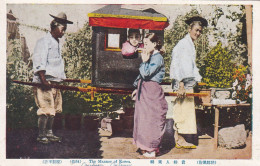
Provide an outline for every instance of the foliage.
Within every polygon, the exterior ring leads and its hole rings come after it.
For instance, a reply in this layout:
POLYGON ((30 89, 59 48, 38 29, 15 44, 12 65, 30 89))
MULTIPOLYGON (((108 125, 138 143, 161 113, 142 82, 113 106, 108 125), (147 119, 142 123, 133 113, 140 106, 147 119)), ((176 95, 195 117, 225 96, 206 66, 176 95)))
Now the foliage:
POLYGON ((131 95, 125 95, 124 97, 123 95, 122 102, 123 107, 128 108, 134 108, 134 103, 135 105, 134 99, 133 101, 131 95))
POLYGON ((36 121, 37 117, 36 113, 31 110, 36 110, 36 106, 35 106, 32 88, 28 86, 24 86, 12 83, 12 80, 16 80, 29 81, 32 75, 32 67, 28 62, 28 64, 24 62, 21 52, 21 43, 17 40, 10 40, 9 43, 10 53, 7 57, 7 67, 6 65, 7 73, 7 89, 6 94, 7 98, 6 105, 7 113, 6 117, 7 123, 7 128, 22 128, 35 126, 37 123, 36 121))
POLYGON ((76 97, 75 97, 77 93, 78 92, 70 91, 63 91, 62 97, 63 101, 62 107, 63 105, 63 111, 62 113, 66 114, 70 114, 70 115, 83 113, 84 111, 83 105, 81 105, 85 102, 83 100, 76 97))
POLYGON ((79 92, 74 96, 80 100, 85 101, 83 102, 82 103, 82 107, 83 105, 85 111, 83 112, 102 112, 106 114, 107 112, 111 112, 117 110, 121 107, 122 97, 122 95, 111 94, 103 93, 95 93, 93 100, 91 100, 91 95, 86 93, 81 93, 79 92))
POLYGON ((214 12, 212 12, 212 16, 214 16, 209 21, 213 28, 209 34, 213 34, 215 40, 220 41, 226 40, 227 42, 227 48, 232 57, 232 62, 237 64, 240 65, 248 65, 247 62, 247 42, 246 25, 246 21, 245 6, 243 5, 233 6, 235 5, 229 5, 227 6, 227 10, 223 10, 222 6, 216 5, 215 8, 214 12), (232 33, 230 28, 229 30, 225 24, 228 22, 223 22, 223 20, 231 20, 233 25, 233 22, 237 22, 236 27, 236 31, 232 33), (240 11, 239 12, 235 10, 231 10, 231 8, 235 8, 240 11), (219 23, 219 20, 222 20, 221 23, 219 23))
POLYGON ((91 77, 91 72, 92 62, 91 64, 92 56, 92 41, 91 43, 92 32, 91 27, 86 23, 84 25, 82 29, 75 33, 67 33, 67 34, 63 50, 63 56, 65 63, 65 68, 66 76, 69 78, 86 79, 90 79, 91 77))
POLYGON ((248 73, 247 66, 239 65, 235 67, 234 66, 234 70, 233 81, 234 81, 232 89, 233 89, 232 99, 236 99, 241 102, 241 101, 245 101, 249 103, 252 103, 252 84, 251 77, 248 73))
POLYGON ((202 66, 203 80, 208 86, 213 87, 224 88, 231 87, 232 83, 233 67, 233 65, 231 61, 231 55, 227 50, 226 48, 222 48, 222 44, 223 43, 219 42, 218 43, 208 54, 204 61, 205 65, 202 66))
POLYGON ((227 37, 229 38, 229 42, 228 49, 229 49, 231 54, 232 54, 232 58, 235 63, 239 65, 244 65, 244 66, 248 65, 247 60, 248 51, 247 48, 247 40, 246 23, 246 19, 245 8, 246 7, 242 6, 240 7, 243 12, 240 14, 233 12, 231 16, 227 16, 227 18, 229 18, 233 20, 239 20, 238 24, 236 25, 237 31, 236 29, 236 34, 232 35, 230 33, 227 37))

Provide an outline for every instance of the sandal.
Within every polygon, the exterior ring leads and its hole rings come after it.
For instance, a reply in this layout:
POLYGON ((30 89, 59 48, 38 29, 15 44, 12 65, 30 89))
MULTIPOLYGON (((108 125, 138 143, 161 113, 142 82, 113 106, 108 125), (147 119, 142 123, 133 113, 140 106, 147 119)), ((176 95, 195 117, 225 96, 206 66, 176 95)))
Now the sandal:
POLYGON ((155 158, 156 156, 156 155, 155 151, 149 152, 148 151, 146 152, 142 155, 148 158, 155 158))
POLYGON ((175 147, 178 149, 196 149, 196 145, 195 145, 188 143, 191 145, 181 145, 177 143, 176 143, 175 147))
POLYGON ((146 153, 146 151, 139 148, 138 148, 136 152, 138 152, 140 155, 144 155, 142 154, 146 153))

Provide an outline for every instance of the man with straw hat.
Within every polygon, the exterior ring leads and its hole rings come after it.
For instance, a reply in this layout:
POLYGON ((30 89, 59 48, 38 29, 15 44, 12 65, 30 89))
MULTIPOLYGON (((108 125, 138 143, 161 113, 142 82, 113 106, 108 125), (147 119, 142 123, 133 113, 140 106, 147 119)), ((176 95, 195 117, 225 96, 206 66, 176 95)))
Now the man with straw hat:
POLYGON ((196 65, 196 52, 194 44, 194 41, 198 39, 202 32, 203 27, 206 27, 208 24, 207 20, 199 16, 195 16, 188 19, 184 22, 188 25, 188 34, 182 39, 181 39, 173 49, 172 53, 172 57, 170 69, 170 78, 173 79, 172 84, 173 90, 177 92, 177 96, 173 102, 173 112, 174 128, 175 132, 174 136, 175 138, 176 148, 196 148, 195 145, 186 141, 185 137, 189 135, 193 137, 197 132, 196 120, 195 109, 194 97, 187 97, 184 93, 193 93, 193 88, 196 84, 196 83, 201 81, 201 77, 199 73, 199 70, 196 65))
POLYGON ((50 14, 50 16, 54 18, 50 24, 51 31, 44 37, 38 40, 35 47, 32 59, 34 72, 33 82, 42 84, 42 87, 34 87, 34 93, 36 105, 38 106, 37 114, 38 116, 38 125, 39 133, 37 139, 37 141, 44 144, 48 144, 50 142, 60 142, 61 138, 54 135, 52 131, 52 126, 54 121, 54 117, 56 113, 62 112, 62 98, 60 90, 48 87, 51 84, 57 84, 66 78, 64 70, 64 63, 63 59, 61 55, 61 49, 59 44, 59 40, 65 33, 68 24, 73 24, 73 22, 69 21, 65 13, 61 12, 56 16, 50 14))

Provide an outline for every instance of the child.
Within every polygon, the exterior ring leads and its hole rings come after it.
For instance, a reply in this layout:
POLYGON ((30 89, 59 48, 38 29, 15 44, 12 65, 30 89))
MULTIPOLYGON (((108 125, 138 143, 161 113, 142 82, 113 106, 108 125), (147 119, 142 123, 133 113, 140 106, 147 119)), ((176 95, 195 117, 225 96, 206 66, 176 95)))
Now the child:
POLYGON ((138 48, 143 48, 143 44, 139 43, 141 40, 141 35, 139 30, 137 29, 129 29, 128 35, 128 39, 124 44, 123 42, 122 49, 122 54, 124 58, 129 59, 133 59, 138 57, 138 48))
POLYGON ((160 84, 165 75, 165 71, 164 60, 160 52, 162 49, 162 45, 158 37, 155 33, 150 33, 145 36, 144 41, 144 48, 142 51, 141 55, 143 63, 141 64, 139 69, 140 73, 135 82, 134 86, 138 88, 132 93, 132 97, 135 96, 134 128, 133 133, 134 144, 143 152, 143 156, 148 157, 155 157, 159 150, 161 140, 165 130, 164 128, 166 119, 166 113, 168 109, 167 103, 165 99, 164 92, 160 84))

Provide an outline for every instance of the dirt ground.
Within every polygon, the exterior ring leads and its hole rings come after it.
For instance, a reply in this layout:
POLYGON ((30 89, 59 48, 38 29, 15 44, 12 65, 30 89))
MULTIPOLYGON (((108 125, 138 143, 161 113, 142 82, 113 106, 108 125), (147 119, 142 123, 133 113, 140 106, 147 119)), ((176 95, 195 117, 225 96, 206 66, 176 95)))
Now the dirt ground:
MULTIPOLYGON (((241 149, 227 149, 218 147, 215 151, 213 145, 213 139, 199 139, 197 149, 178 149, 170 146, 169 141, 163 140, 163 142, 160 154, 161 155, 156 158, 161 159, 250 159, 252 155, 252 137, 253 136, 249 135, 246 142, 246 146, 241 149)), ((102 158, 116 159, 118 158, 133 159, 137 159, 141 157, 136 151, 138 149, 132 143, 132 139, 129 131, 123 134, 119 134, 111 138, 110 133, 102 130, 98 130, 101 136, 100 142, 101 141, 102 158)))
MULTIPOLYGON (((129 159, 136 159, 140 158, 140 154, 136 152, 137 148, 132 143, 132 130, 124 130, 120 133, 112 135, 110 132, 100 129, 93 131, 87 131, 83 128, 79 130, 73 130, 61 129, 55 131, 56 135, 62 136, 63 140, 61 143, 53 143, 46 145, 41 144, 36 142, 37 133, 37 129, 33 129, 13 130, 7 131, 6 154, 7 158, 11 159, 20 158, 34 158, 38 159, 47 158, 58 158, 62 159, 69 158, 93 158, 116 159, 120 158, 129 159)), ((227 149, 218 147, 215 151, 213 147, 213 139, 198 139, 198 144, 197 149, 178 149, 174 148, 173 136, 167 133, 162 142, 160 156, 156 157, 159 159, 250 159, 252 155, 252 137, 250 133, 247 139, 246 146, 240 149, 227 149)))
POLYGON ((58 136, 62 136, 62 143, 54 142, 46 145, 39 143, 36 141, 38 130, 36 129, 23 129, 21 130, 15 130, 7 131, 6 144, 6 158, 13 159, 19 158, 26 159, 30 158, 35 159, 40 159, 59 158, 63 159, 70 158, 102 158, 100 149, 101 145, 100 139, 98 131, 86 131, 85 129, 75 130, 70 130, 64 129, 53 131, 58 136))

